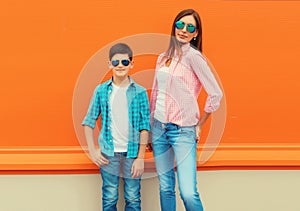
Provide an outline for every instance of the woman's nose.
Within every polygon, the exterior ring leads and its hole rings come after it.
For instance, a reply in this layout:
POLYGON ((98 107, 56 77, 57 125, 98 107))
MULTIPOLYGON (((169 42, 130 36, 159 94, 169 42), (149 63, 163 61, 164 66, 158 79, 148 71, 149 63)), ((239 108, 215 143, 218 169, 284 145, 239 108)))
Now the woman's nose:
POLYGON ((186 32, 187 30, 187 26, 184 26, 182 29, 183 32, 186 32))

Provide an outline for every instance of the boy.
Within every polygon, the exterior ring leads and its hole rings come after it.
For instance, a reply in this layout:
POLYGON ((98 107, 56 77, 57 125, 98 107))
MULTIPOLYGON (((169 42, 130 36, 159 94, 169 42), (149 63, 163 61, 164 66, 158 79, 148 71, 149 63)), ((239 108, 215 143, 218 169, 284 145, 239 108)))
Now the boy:
POLYGON ((128 45, 120 43, 111 47, 109 54, 109 67, 113 72, 113 78, 97 86, 93 96, 87 113, 82 123, 84 129, 90 156, 93 162, 100 167, 100 171, 103 183, 102 186, 102 203, 103 211, 110 211, 117 210, 116 206, 118 199, 118 194, 119 178, 122 174, 124 185, 125 210, 141 210, 140 205, 140 179, 144 169, 144 157, 146 145, 148 141, 148 132, 150 129, 150 117, 149 104, 146 89, 134 82, 128 75, 129 69, 133 68, 132 51, 128 45), (97 119, 101 113, 101 129, 98 140, 101 149, 96 149, 94 142, 94 137, 93 132, 97 119))

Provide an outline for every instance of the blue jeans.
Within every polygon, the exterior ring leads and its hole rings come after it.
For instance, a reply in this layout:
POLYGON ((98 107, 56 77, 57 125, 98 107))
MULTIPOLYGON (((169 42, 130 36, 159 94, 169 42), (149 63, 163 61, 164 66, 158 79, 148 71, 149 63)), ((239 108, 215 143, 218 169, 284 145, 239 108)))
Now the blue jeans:
POLYGON ((203 208, 197 188, 196 171, 196 139, 195 128, 194 126, 188 127, 183 127, 170 123, 163 124, 154 118, 152 128, 152 140, 154 156, 160 185, 160 202, 162 211, 176 211, 175 179, 174 166, 174 158, 176 158, 176 164, 179 188, 181 198, 187 211, 203 211, 203 208))
POLYGON ((131 169, 134 159, 130 158, 126 158, 127 153, 120 152, 122 153, 114 153, 114 156, 107 156, 103 154, 109 161, 109 165, 101 166, 100 170, 102 179, 102 211, 116 211, 117 209, 116 207, 118 199, 119 185, 119 178, 122 177, 124 181, 124 196, 126 205, 125 206, 125 211, 141 211, 140 188, 140 184, 141 178, 137 178, 133 179, 131 173, 131 169))

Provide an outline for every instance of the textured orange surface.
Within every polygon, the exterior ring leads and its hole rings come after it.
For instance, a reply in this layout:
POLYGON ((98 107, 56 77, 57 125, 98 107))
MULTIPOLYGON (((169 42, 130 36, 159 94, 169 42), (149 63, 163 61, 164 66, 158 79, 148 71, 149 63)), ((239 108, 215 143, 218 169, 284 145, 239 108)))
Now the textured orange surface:
MULTIPOLYGON (((2 156, 17 162, 22 156, 4 151, 8 148, 40 147, 45 148, 78 147, 79 145, 74 129, 72 115, 72 101, 75 85, 83 67, 95 53, 104 46, 126 36, 144 33, 170 34, 172 20, 178 12, 185 8, 193 8, 200 13, 203 24, 203 52, 213 64, 223 85, 227 106, 226 126, 220 144, 237 146, 254 144, 268 147, 270 157, 280 164, 276 153, 272 154, 272 146, 288 144, 297 148, 300 141, 299 125, 300 113, 299 107, 300 97, 299 92, 300 88, 299 77, 300 61, 299 57, 300 47, 300 1, 216 1, 204 0, 174 1, 169 0, 133 1, 110 0, 62 1, 15 0, 2 2, 0 8, 1 40, 0 87, 1 101, 0 105, 1 133, 0 145, 2 156)), ((140 56, 135 59, 135 67, 132 73, 154 68, 156 56, 140 56)), ((230 157, 235 151, 225 153, 218 149, 221 154, 222 165, 231 164, 230 157)), ((210 129, 209 123, 205 126, 201 139, 203 144, 210 129)), ((256 161, 258 155, 249 153, 250 160, 256 161)), ((202 105, 206 95, 202 93, 198 102, 202 105)), ((248 165, 248 161, 241 159, 239 166, 248 165)), ((62 155, 57 159, 62 161, 70 159, 62 155)), ((288 166, 289 160, 283 163, 288 166)))

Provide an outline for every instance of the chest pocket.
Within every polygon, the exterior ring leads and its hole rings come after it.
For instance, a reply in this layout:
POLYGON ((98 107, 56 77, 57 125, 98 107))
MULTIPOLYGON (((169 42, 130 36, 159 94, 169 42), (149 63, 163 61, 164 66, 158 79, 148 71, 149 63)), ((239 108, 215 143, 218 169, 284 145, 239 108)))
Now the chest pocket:
POLYGON ((130 123, 130 130, 132 130, 132 135, 135 136, 135 131, 138 131, 140 111, 139 102, 139 96, 134 90, 133 92, 129 92, 127 96, 128 104, 128 115, 130 123))

